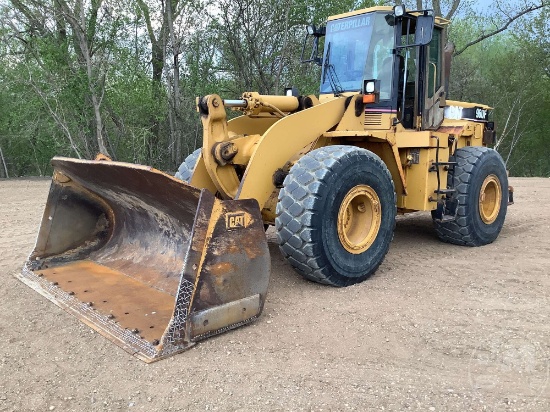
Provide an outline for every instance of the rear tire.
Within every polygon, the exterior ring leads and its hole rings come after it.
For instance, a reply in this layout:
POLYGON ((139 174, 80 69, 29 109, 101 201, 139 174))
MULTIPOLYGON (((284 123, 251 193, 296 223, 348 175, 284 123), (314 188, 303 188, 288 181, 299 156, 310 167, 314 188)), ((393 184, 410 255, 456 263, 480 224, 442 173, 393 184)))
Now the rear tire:
POLYGON ((458 204, 456 220, 447 222, 439 222, 434 220, 435 230, 442 241, 459 245, 474 246, 482 246, 493 242, 498 236, 502 228, 506 216, 508 200, 508 182, 505 165, 499 153, 492 149, 484 147, 466 147, 457 150, 450 160, 457 162, 453 172, 449 172, 448 179, 448 186, 457 189, 455 194, 458 204))
POLYGON ((392 178, 385 164, 377 155, 369 151, 351 146, 335 146, 322 147, 305 155, 291 168, 279 194, 275 223, 280 250, 288 262, 306 279, 335 286, 348 286, 365 280, 379 267, 388 251, 395 227, 396 207, 396 197, 392 178))
POLYGON ((184 161, 180 166, 174 176, 175 177, 181 180, 188 184, 193 174, 193 171, 197 162, 201 152, 201 148, 194 150, 190 155, 188 155, 184 161))

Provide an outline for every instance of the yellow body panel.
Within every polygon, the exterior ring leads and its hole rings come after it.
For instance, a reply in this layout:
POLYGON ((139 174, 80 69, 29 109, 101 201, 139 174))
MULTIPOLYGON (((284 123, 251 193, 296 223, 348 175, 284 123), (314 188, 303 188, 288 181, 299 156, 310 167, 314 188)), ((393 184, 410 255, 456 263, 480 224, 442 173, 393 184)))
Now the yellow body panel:
POLYGON ((336 15, 332 16, 330 16, 327 20, 327 21, 331 21, 353 16, 359 15, 371 12, 380 11, 384 11, 391 12, 393 9, 393 7, 387 6, 380 6, 376 7, 372 7, 353 11, 336 15))
POLYGON ((336 127, 336 131, 353 131, 362 130, 364 123, 363 116, 356 116, 356 108, 355 110, 356 101, 361 99, 363 97, 360 95, 356 95, 351 99, 345 112, 343 116, 336 127))
POLYGON ((247 134, 248 135, 257 134, 261 135, 267 130, 276 122, 280 119, 270 115, 265 114, 254 117, 245 116, 241 116, 228 120, 228 130, 230 134, 241 135, 247 134))
POLYGON ((395 138, 397 145, 399 149, 405 148, 430 147, 437 147, 437 140, 432 138, 434 132, 426 131, 405 131, 403 132, 399 132, 395 134, 395 138))
MULTIPOLYGON (((438 188, 437 175, 435 172, 430 172, 429 169, 436 160, 436 148, 423 148, 419 150, 419 163, 411 165, 405 169, 406 178, 407 182, 411 182, 408 187, 408 195, 398 198, 398 207, 411 210, 431 210, 435 209, 437 196, 434 191, 438 188)), ((447 180, 447 171, 440 167, 440 187, 445 189, 447 180)), ((439 160, 444 161, 448 159, 449 151, 447 147, 443 148, 439 148, 439 160)))
POLYGON ((488 110, 492 110, 493 108, 489 106, 483 104, 466 102, 450 100, 446 100, 446 105, 449 106, 458 106, 466 108, 475 108, 477 107, 482 108, 488 110))

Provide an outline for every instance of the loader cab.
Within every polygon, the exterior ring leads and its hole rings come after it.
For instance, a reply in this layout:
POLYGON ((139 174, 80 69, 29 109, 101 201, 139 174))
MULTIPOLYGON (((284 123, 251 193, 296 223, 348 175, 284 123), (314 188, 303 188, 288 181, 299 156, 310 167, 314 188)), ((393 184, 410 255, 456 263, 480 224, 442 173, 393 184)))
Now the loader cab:
POLYGON ((325 28, 309 31, 316 36, 315 48, 319 46, 318 39, 325 35, 323 57, 315 57, 316 49, 309 60, 302 60, 318 62, 322 67, 320 94, 321 100, 354 93, 377 94, 373 103, 367 103, 366 112, 390 113, 395 123, 400 123, 407 129, 425 130, 438 128, 443 120, 443 107, 445 103, 443 59, 443 33, 445 21, 441 19, 435 19, 431 10, 406 12, 404 8, 377 7, 330 17, 325 28))
MULTIPOLYGON (((441 24, 434 24, 434 18, 428 10, 418 12, 404 13, 395 20, 397 34, 396 39, 396 57, 398 68, 398 78, 393 80, 397 85, 397 92, 396 96, 398 120, 406 129, 432 130, 437 129, 441 124, 444 118, 445 90, 443 47, 444 29, 441 24)), ((444 22, 441 18, 438 23, 444 22)))
POLYGON ((395 31, 393 24, 386 19, 388 12, 368 12, 334 19, 327 22, 322 63, 322 69, 320 95, 338 95, 349 92, 359 92, 362 88, 364 79, 378 79, 381 104, 387 105, 392 96, 394 63, 395 31))

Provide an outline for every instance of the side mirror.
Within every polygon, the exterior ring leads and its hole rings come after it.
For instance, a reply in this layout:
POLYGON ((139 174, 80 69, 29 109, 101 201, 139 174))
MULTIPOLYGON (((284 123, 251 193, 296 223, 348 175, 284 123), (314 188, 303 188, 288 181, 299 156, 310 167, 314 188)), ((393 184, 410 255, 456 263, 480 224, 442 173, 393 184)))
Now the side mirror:
MULTIPOLYGON (((423 15, 416 16, 416 23, 414 35, 414 42, 408 44, 409 36, 409 26, 407 23, 407 34, 406 38, 405 43, 400 45, 396 47, 397 50, 407 48, 413 47, 424 46, 430 43, 432 39, 435 19, 431 10, 426 10, 423 15)), ((408 17, 406 18, 412 18, 409 14, 408 17)))
POLYGON ((416 22, 415 39, 415 45, 423 46, 429 44, 432 39, 434 23, 434 15, 422 15, 418 17, 416 22))
POLYGON ((314 25, 308 25, 306 28, 306 35, 303 42, 302 48, 301 59, 301 63, 313 62, 318 65, 321 65, 322 59, 319 55, 319 39, 326 35, 326 26, 317 27, 314 25), (305 58, 305 51, 307 42, 309 37, 313 37, 312 48, 310 53, 309 58, 305 58))

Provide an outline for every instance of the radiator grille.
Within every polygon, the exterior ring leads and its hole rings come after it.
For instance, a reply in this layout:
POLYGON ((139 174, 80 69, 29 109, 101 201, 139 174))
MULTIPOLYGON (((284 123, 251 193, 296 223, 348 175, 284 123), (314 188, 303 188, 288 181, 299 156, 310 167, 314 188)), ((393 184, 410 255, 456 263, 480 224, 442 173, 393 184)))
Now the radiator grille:
POLYGON ((365 117, 364 124, 365 127, 380 126, 382 125, 382 113, 370 112, 369 113, 365 113, 365 117))

